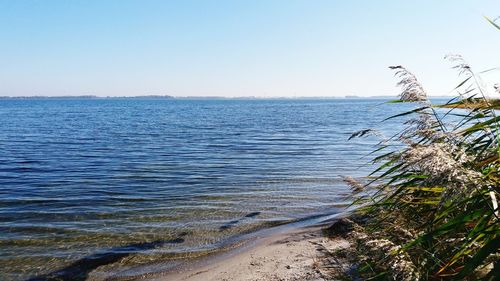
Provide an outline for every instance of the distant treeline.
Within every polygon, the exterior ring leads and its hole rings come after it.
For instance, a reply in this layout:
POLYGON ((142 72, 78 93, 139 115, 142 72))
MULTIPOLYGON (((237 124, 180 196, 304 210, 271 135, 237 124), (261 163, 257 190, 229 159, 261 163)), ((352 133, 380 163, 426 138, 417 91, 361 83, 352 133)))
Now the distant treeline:
POLYGON ((93 95, 81 95, 79 96, 16 96, 0 96, 0 99, 173 99, 174 97, 173 96, 165 95, 156 95, 134 96, 113 96, 101 97, 93 95))

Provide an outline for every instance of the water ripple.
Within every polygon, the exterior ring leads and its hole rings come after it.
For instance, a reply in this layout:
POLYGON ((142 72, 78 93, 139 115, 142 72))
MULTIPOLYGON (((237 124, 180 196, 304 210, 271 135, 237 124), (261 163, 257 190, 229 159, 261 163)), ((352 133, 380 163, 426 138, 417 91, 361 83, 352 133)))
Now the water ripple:
MULTIPOLYGON (((175 254, 214 249, 229 237, 270 225, 301 218, 310 214, 334 209, 345 204, 346 187, 341 180, 340 175, 361 175, 370 170, 361 158, 371 150, 374 139, 347 140, 351 132, 379 125, 379 121, 392 114, 393 107, 374 108, 377 100, 155 100, 127 99, 79 100, 0 100, 0 251, 0 280, 21 280, 38 275, 42 277, 70 274, 78 276, 105 264, 117 263, 127 256, 127 262, 140 264, 152 259, 168 258, 175 254)), ((389 122, 386 129, 389 133, 392 128, 389 122)))

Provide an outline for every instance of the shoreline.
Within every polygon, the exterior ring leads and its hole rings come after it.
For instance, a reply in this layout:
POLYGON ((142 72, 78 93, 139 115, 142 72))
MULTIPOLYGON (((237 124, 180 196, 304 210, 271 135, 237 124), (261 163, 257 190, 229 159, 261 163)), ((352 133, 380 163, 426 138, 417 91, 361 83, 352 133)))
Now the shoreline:
POLYGON ((267 229, 245 235, 242 240, 216 253, 200 258, 184 261, 179 265, 169 270, 138 276, 132 280, 172 281, 179 280, 193 281, 216 280, 330 280, 329 268, 324 267, 321 262, 324 258, 323 249, 337 249, 349 247, 349 242, 345 239, 339 237, 334 239, 328 237, 324 234, 324 230, 335 222, 342 218, 349 216, 350 212, 341 212, 333 215, 315 218, 305 222, 296 222, 267 229))

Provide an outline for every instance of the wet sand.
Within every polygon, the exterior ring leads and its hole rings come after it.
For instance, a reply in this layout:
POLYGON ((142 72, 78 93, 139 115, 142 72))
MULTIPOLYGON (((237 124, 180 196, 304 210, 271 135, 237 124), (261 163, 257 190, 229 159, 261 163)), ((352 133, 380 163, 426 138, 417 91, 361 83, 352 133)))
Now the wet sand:
POLYGON ((350 246, 346 239, 339 238, 333 239, 325 237, 322 230, 334 221, 328 220, 312 226, 293 228, 286 228, 280 231, 269 232, 256 237, 233 250, 207 260, 195 262, 183 266, 175 270, 147 278, 146 280, 166 281, 185 280, 193 281, 226 280, 332 280, 329 273, 329 265, 324 263, 326 253, 350 246))

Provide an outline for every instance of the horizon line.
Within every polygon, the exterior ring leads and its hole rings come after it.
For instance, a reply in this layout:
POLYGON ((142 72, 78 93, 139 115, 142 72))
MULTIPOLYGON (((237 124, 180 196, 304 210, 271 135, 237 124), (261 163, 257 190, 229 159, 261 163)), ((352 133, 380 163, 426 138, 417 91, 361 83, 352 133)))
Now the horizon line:
MULTIPOLYGON (((229 96, 219 96, 215 95, 201 96, 185 96, 163 95, 145 95, 123 96, 117 96, 85 95, 30 95, 14 96, 0 95, 0 99, 26 99, 33 98, 31 99, 40 98, 79 98, 96 99, 119 98, 152 98, 175 99, 345 99, 368 98, 397 98, 397 94, 392 95, 355 95, 333 96, 229 96)), ((453 97, 452 94, 437 95, 429 94, 428 96, 433 98, 446 97, 453 97)))

